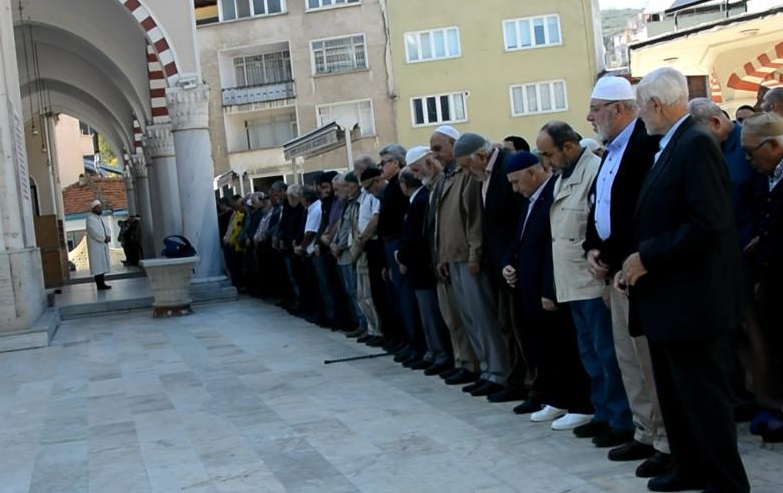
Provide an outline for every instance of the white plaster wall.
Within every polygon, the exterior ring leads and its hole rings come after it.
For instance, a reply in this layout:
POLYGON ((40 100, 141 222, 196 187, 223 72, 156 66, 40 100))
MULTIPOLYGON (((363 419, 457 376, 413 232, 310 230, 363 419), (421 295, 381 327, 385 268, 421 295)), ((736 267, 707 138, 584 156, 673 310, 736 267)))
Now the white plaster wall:
POLYGON ((159 27, 165 32, 170 46, 174 51, 180 74, 200 74, 200 63, 196 46, 196 38, 194 8, 192 0, 142 0, 143 4, 147 6, 156 20, 159 27))
POLYGON ((61 114, 55 127, 56 129, 55 136, 57 144, 57 156, 61 183, 65 186, 78 182, 79 175, 84 173, 84 165, 83 158, 85 150, 84 145, 84 138, 89 139, 89 145, 92 146, 91 138, 80 135, 79 120, 64 114, 61 114))

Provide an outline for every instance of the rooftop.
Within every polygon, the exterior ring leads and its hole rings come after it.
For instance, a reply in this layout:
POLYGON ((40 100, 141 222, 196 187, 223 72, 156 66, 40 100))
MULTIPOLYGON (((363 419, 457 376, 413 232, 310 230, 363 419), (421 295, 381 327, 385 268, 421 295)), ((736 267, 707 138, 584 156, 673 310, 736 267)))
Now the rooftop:
POLYGON ((96 199, 101 200, 104 210, 111 211, 127 210, 127 200, 124 182, 121 178, 117 178, 86 176, 84 181, 69 185, 63 189, 63 202, 66 215, 86 213, 90 212, 90 203, 96 199))

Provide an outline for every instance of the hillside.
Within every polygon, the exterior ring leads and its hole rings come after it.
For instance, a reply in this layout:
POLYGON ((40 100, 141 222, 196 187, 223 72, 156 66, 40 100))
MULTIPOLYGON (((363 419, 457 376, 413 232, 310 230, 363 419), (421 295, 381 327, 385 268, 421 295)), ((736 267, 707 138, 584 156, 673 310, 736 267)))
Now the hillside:
POLYGON ((616 34, 622 32, 626 25, 627 20, 634 17, 639 13, 642 12, 642 9, 613 9, 609 10, 601 10, 601 16, 604 39, 610 38, 616 34))

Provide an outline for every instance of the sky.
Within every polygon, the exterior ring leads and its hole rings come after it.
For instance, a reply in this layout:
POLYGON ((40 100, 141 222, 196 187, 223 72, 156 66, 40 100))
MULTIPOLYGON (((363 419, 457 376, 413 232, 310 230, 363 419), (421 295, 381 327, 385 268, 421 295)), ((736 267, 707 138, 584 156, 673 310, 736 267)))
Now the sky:
POLYGON ((650 0, 598 0, 599 5, 602 10, 610 9, 625 8, 642 8, 646 7, 650 0))

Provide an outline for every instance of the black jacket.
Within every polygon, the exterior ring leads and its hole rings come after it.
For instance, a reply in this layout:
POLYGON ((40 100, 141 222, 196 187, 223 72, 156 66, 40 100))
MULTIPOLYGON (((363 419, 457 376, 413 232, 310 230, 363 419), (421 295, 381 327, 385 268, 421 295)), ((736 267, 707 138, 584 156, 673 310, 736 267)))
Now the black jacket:
MULTIPOLYGON (((756 249, 756 265, 759 280, 765 283, 766 289, 775 288, 776 293, 783 291, 783 182, 779 182, 772 191, 767 190, 763 196, 758 223, 758 232, 759 242, 756 249)), ((768 187, 766 177, 764 177, 764 186, 768 187)))
POLYGON ((400 186, 398 176, 394 176, 384 189, 380 199, 381 203, 380 207, 377 233, 379 238, 386 240, 399 239, 402 233, 402 229, 405 215, 409 204, 408 199, 403 193, 400 186))
POLYGON ((514 154, 505 150, 500 150, 492 171, 484 205, 483 223, 483 250, 485 258, 489 263, 494 281, 501 287, 508 286, 502 277, 502 270, 505 265, 505 258, 509 248, 513 246, 520 217, 520 211, 527 201, 520 194, 515 194, 504 170, 504 162, 514 154))
POLYGON ((517 276, 516 290, 523 316, 539 319, 543 314, 541 299, 546 298, 556 301, 552 254, 552 242, 550 216, 550 211, 554 198, 553 191, 557 178, 553 176, 546 183, 531 212, 523 231, 523 226, 530 202, 525 200, 520 210, 518 224, 504 264, 513 266, 516 270, 517 276))
POLYGON ((402 235, 397 258, 409 269, 406 275, 411 276, 415 290, 435 290, 434 268, 429 253, 429 244, 424 232, 424 226, 429 199, 429 190, 423 186, 410 204, 403 226, 402 235))
MULTIPOLYGON (((594 182, 590 194, 591 209, 587 224, 586 237, 583 246, 586 252, 597 248, 601 253, 601 260, 608 265, 613 273, 621 269, 623 260, 634 251, 633 234, 633 225, 636 203, 645 178, 652 164, 660 140, 660 136, 649 136, 642 120, 638 119, 625 150, 612 186, 610 215, 611 233, 608 239, 602 240, 598 234, 595 223, 596 183, 594 182)), ((607 154, 602 161, 601 170, 605 164, 607 154)))
POLYGON ((639 196, 634 221, 634 244, 648 273, 642 277, 630 291, 630 330, 632 335, 645 335, 652 341, 665 342, 713 337, 737 327, 740 320, 739 252, 737 248, 737 235, 731 201, 729 177, 722 153, 712 138, 698 127, 689 116, 680 126, 648 174, 639 196))

